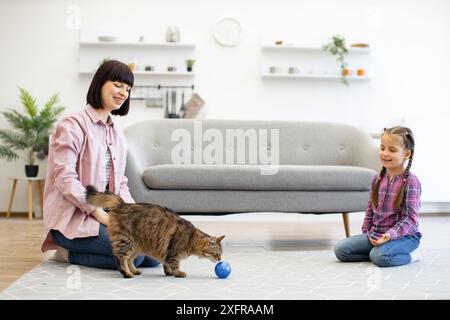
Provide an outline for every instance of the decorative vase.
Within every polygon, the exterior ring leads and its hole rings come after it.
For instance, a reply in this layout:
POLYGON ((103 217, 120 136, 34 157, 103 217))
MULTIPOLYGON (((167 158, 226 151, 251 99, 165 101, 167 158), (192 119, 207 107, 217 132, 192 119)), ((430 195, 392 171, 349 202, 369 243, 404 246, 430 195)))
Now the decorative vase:
POLYGON ((166 41, 169 42, 174 42, 172 43, 180 42, 180 32, 178 27, 176 26, 169 26, 166 33, 166 41))
POLYGON ((39 166, 37 165, 25 165, 25 172, 27 177, 37 177, 38 173, 39 166))

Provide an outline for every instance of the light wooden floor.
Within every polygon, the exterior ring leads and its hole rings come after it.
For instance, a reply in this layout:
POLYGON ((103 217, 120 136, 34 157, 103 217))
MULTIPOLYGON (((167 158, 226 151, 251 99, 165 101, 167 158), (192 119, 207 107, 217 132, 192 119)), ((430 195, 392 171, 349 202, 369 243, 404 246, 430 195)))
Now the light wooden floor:
POLYGON ((50 253, 41 253, 40 248, 43 238, 43 234, 44 230, 42 220, 29 220, 25 217, 21 218, 14 217, 7 219, 1 216, 0 221, 0 291, 2 291, 23 274, 30 270, 42 261, 45 256, 50 253))
MULTIPOLYGON (((321 250, 332 249, 337 240, 344 237, 344 229, 341 215, 333 214, 327 215, 288 214, 278 213, 249 213, 221 216, 190 216, 185 218, 191 221, 199 228, 212 235, 226 235, 224 242, 224 251, 227 247, 263 247, 270 250, 321 250)), ((40 249, 44 236, 43 222, 39 219, 30 221, 25 217, 14 217, 6 219, 3 215, 0 219, 0 291, 2 291, 22 275, 40 263, 47 256, 52 252, 42 253, 40 249)), ((421 216, 421 231, 428 237, 424 237, 421 247, 447 247, 450 240, 448 229, 450 222, 450 214, 430 214, 421 216)), ((350 213, 350 219, 351 235, 359 233, 364 213, 350 213)))

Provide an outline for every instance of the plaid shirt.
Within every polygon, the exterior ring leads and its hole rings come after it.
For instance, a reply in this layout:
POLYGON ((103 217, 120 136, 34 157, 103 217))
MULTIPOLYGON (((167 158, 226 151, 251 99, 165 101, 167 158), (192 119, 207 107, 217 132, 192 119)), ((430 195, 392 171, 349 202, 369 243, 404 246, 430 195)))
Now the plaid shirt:
MULTIPOLYGON (((403 181, 403 174, 397 175, 389 182, 388 174, 386 173, 380 182, 378 196, 378 209, 373 209, 372 205, 371 196, 367 206, 366 213, 362 227, 362 232, 370 238, 377 240, 385 233, 389 233, 391 240, 399 239, 407 235, 414 235, 418 230, 418 215, 420 208, 420 202, 421 186, 420 182, 416 176, 410 172, 404 190, 405 192, 402 204, 397 211, 394 207, 394 201, 398 191, 403 181)), ((374 186, 378 175, 372 177, 371 188, 371 193, 374 186)))

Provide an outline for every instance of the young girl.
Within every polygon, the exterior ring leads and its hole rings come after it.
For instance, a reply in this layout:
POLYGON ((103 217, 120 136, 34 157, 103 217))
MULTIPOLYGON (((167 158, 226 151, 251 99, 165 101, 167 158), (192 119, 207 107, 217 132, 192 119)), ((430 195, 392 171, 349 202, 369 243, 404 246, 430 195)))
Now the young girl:
POLYGON ((405 265, 419 260, 417 249, 422 236, 418 229, 418 216, 420 205, 421 186, 419 180, 410 170, 414 154, 415 143, 412 131, 407 127, 398 127, 385 129, 381 137, 380 158, 383 166, 381 171, 378 175, 373 177, 371 184, 371 194, 362 228, 362 234, 343 239, 335 245, 335 255, 341 261, 345 262, 366 261, 370 260, 379 267, 389 267, 405 265), (403 165, 407 162, 406 169, 403 165))
MULTIPOLYGON (((101 65, 94 76, 87 94, 87 104, 83 110, 65 118, 57 126, 49 149, 48 168, 44 196, 44 221, 46 238, 42 246, 42 251, 57 249, 55 260, 93 267, 116 269, 116 262, 113 256, 111 244, 106 229, 109 224, 109 215, 104 211, 85 202, 86 185, 93 185, 99 190, 112 192, 120 196, 128 203, 134 203, 127 185, 127 179, 124 174, 127 151, 126 141, 122 132, 114 125, 111 115, 126 116, 129 110, 130 102, 130 91, 134 82, 133 73, 127 65, 119 61, 111 60, 101 65)), ((135 266, 145 267, 156 266, 158 262, 148 257, 140 256, 134 260, 135 266)))

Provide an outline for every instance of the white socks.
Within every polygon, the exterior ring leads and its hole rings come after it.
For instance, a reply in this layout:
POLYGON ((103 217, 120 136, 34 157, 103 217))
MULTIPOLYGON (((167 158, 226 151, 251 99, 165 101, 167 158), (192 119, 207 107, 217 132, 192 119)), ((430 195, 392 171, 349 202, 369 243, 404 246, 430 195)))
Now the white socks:
POLYGON ((418 247, 417 249, 413 250, 415 251, 410 252, 410 255, 411 259, 410 263, 414 263, 415 262, 420 261, 420 255, 418 247))
POLYGON ((57 249, 51 258, 51 260, 60 262, 69 263, 68 257, 69 251, 59 246, 58 247, 57 249))

